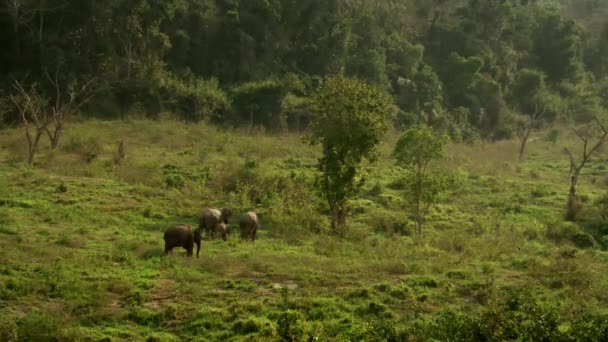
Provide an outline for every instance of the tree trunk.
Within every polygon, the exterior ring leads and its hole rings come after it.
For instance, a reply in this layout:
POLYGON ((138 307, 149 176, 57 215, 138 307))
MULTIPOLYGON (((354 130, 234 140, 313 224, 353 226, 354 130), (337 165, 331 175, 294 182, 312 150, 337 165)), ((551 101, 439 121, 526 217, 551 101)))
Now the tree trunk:
POLYGON ((331 215, 331 227, 334 232, 338 232, 338 233, 342 232, 342 231, 346 224, 346 210, 342 207, 339 206, 332 210, 331 215))
POLYGON ((424 220, 423 216, 418 214, 416 216, 415 214, 416 228, 416 232, 415 237, 419 240, 423 239, 422 238, 422 228, 424 220))
POLYGON ((28 164, 31 165, 33 164, 35 155, 38 149, 39 142, 43 132, 41 131, 37 131, 34 140, 32 141, 29 136, 29 132, 27 133, 28 137, 28 164))
POLYGON ((62 126, 58 126, 52 134, 50 130, 46 130, 48 135, 51 143, 51 149, 54 150, 59 146, 59 142, 62 135, 63 128, 62 126))
POLYGON ((576 186, 579 174, 579 170, 574 170, 574 174, 571 178, 570 190, 569 192, 567 205, 566 220, 571 221, 575 221, 578 211, 578 202, 576 196, 576 186))
POLYGON ((530 129, 526 127, 526 131, 519 135, 520 139, 519 159, 519 161, 523 161, 524 157, 525 150, 530 133, 530 129))
POLYGON ((519 161, 523 161, 524 159, 524 155, 527 142, 528 138, 528 135, 526 135, 520 142, 519 157, 519 161))

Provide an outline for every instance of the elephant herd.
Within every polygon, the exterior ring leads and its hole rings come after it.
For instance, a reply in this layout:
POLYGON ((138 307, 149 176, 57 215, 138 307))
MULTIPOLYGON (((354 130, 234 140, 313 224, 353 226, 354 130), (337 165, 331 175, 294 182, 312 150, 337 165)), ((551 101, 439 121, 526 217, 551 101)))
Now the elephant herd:
MULTIPOLYGON (((170 253, 174 247, 183 247, 187 252, 187 256, 192 256, 195 243, 197 247, 196 257, 200 256, 199 255, 203 231, 210 239, 219 236, 226 241, 230 230, 229 220, 232 215, 232 211, 227 208, 215 209, 217 208, 207 208, 203 212, 199 220, 199 226, 195 230, 191 225, 183 224, 178 224, 171 226, 165 230, 164 234, 165 248, 165 254, 170 253)), ((259 227, 259 220, 255 212, 250 211, 245 213, 241 216, 239 221, 240 235, 241 240, 249 239, 255 241, 257 230, 259 227)))

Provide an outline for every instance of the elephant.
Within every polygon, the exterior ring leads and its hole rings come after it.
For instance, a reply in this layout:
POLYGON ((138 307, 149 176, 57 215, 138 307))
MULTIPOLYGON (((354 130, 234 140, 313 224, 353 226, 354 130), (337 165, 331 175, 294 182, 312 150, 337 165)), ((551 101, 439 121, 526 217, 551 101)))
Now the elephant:
POLYGON ((191 225, 183 224, 175 224, 164 231, 165 251, 165 255, 169 254, 174 247, 183 247, 187 252, 187 256, 191 257, 193 253, 193 248, 195 242, 197 246, 196 256, 199 257, 201 242, 201 232, 200 228, 194 229, 191 225))
MULTIPOLYGON (((216 226, 220 223, 228 224, 230 218, 232 214, 231 210, 227 208, 218 209, 214 208, 206 208, 203 212, 200 218, 199 223, 199 229, 200 229, 206 232, 207 236, 214 236, 218 230, 216 226)), ((220 230, 222 239, 226 240, 229 229, 220 230)))
POLYGON ((240 231, 240 236, 241 240, 249 238, 253 241, 255 241, 257 229, 259 228, 259 221, 257 216, 255 212, 250 211, 243 214, 240 219, 239 223, 240 231))
POLYGON ((215 233, 220 235, 224 241, 227 240, 227 237, 230 232, 230 225, 227 224, 223 222, 220 222, 216 224, 214 231, 215 233))

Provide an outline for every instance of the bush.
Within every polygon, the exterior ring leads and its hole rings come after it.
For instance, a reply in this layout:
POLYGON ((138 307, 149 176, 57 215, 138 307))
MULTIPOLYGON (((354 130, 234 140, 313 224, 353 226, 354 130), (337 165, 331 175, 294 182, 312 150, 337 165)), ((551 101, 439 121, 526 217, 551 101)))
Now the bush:
POLYGON ((0 341, 17 341, 18 327, 14 320, 8 315, 0 314, 0 341))
POLYGON ((606 341, 606 337, 608 336, 608 315, 597 315, 589 314, 576 320, 572 323, 567 335, 568 335, 568 339, 563 340, 578 341, 606 341))
POLYGON ((200 184, 204 184, 208 180, 210 175, 210 171, 208 167, 204 168, 185 169, 171 164, 167 164, 162 167, 162 171, 164 178, 165 185, 170 188, 175 188, 180 189, 184 187, 187 182, 191 182, 200 184))
POLYGON ((576 234, 582 231, 580 227, 576 224, 571 222, 557 222, 548 226, 547 237, 552 240, 559 242, 564 241, 572 241, 572 240, 576 234))
POLYGON ((47 341, 52 342, 56 341, 60 335, 60 327, 58 322, 55 317, 35 311, 28 313, 19 323, 18 330, 19 341, 32 341, 43 342, 47 341))
POLYGON ((306 128, 310 120, 310 114, 312 110, 309 98, 296 96, 288 92, 281 103, 281 113, 280 117, 286 120, 287 127, 298 130, 306 128))
POLYGON ((286 128, 286 119, 282 114, 282 106, 283 100, 287 93, 286 89, 280 81, 273 79, 269 79, 264 81, 252 82, 242 84, 231 89, 230 94, 233 105, 233 110, 231 118, 232 123, 236 125, 247 122, 252 126, 260 125, 272 129, 286 128))
POLYGON ((582 248, 591 248, 595 247, 596 243, 595 239, 589 234, 584 232, 578 232, 576 233, 575 233, 571 240, 577 247, 582 248))
POLYGON ((555 144, 559 138, 560 134, 560 131, 557 129, 551 129, 548 133, 545 139, 547 142, 551 142, 554 146, 555 144))
POLYGON ((251 316, 253 317, 245 319, 241 319, 237 321, 233 324, 232 330, 237 334, 246 335, 254 333, 258 333, 266 336, 270 336, 275 334, 275 328, 273 324, 268 320, 264 318, 260 318, 251 316))
POLYGON ((204 120, 208 120, 214 122, 222 122, 225 118, 225 114, 229 111, 230 105, 228 97, 224 91, 219 88, 219 84, 216 79, 206 80, 202 80, 195 78, 189 81, 183 81, 170 77, 166 81, 161 90, 162 97, 172 111, 176 113, 179 117, 187 121, 196 122, 204 120))
POLYGON ((481 330, 480 323, 475 319, 463 313, 456 311, 447 310, 441 313, 433 320, 426 325, 423 329, 423 334, 434 340, 443 341, 479 341, 483 340, 481 330))
POLYGON ((604 235, 606 236, 602 236, 599 240, 599 244, 604 251, 608 251, 608 235, 604 235))

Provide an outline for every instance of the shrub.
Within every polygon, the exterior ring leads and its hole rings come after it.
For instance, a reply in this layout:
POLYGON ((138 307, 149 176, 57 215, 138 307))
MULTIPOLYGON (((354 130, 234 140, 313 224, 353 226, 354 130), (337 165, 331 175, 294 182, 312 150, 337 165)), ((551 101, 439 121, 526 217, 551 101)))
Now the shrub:
POLYGON ((169 108, 181 118, 187 121, 196 122, 203 120, 208 120, 214 122, 222 122, 230 107, 229 99, 225 92, 219 88, 219 82, 215 79, 207 80, 203 80, 195 78, 191 80, 183 81, 173 77, 169 77, 161 89, 161 95, 169 106, 169 108))
POLYGON ((268 320, 264 318, 250 317, 246 319, 241 319, 237 321, 233 324, 232 330, 237 334, 246 335, 254 333, 258 333, 267 336, 275 334, 275 328, 273 324, 268 320))
POLYGON ((582 248, 592 248, 596 245, 596 241, 595 240, 590 234, 583 232, 578 232, 576 233, 575 233, 571 240, 577 247, 582 248))
POLYGON ((0 316, 0 341, 17 341, 18 327, 14 320, 7 314, 2 313, 0 316))
POLYGON ((606 236, 602 236, 599 240, 599 243, 603 251, 608 251, 608 235, 604 235, 606 236))
POLYGON ((259 125, 273 129, 285 128, 286 124, 286 118, 282 116, 282 102, 287 93, 286 89, 280 81, 272 79, 262 81, 245 83, 231 89, 230 94, 233 103, 231 120, 233 124, 237 124, 246 122, 253 126, 259 125))
POLYGON ((168 164, 162 167, 162 171, 164 178, 165 185, 170 188, 175 188, 180 189, 184 187, 187 182, 192 182, 202 184, 206 182, 210 175, 209 168, 205 168, 187 169, 168 164))
POLYGON ((492 337, 499 340, 553 341, 557 339, 559 335, 558 327, 559 325, 557 308, 539 300, 527 289, 508 289, 497 307, 491 309, 481 317, 481 323, 483 334, 487 337, 492 337))
POLYGON ((478 341, 482 340, 480 323, 475 319, 463 313, 456 311, 447 310, 442 312, 423 328, 423 334, 431 339, 441 341, 478 341))
POLYGON ((558 242, 565 241, 565 240, 572 241, 572 240, 576 234, 581 232, 581 228, 577 224, 570 222, 559 222, 548 225, 547 236, 548 238, 558 242))
POLYGON ((571 326, 567 334, 570 341, 605 341, 608 334, 608 315, 605 314, 601 315, 588 314, 572 322, 571 326))
POLYGON ((288 93, 281 102, 281 113, 280 117, 286 120, 287 127, 298 130, 306 128, 310 120, 310 114, 312 110, 309 98, 296 96, 290 93, 288 93))
POLYGON ((560 135, 560 131, 557 129, 551 129, 545 138, 546 141, 551 142, 554 146, 557 141, 560 135))
POLYGON ((45 341, 53 342, 57 340, 60 334, 60 327, 56 318, 46 314, 35 311, 29 313, 19 322, 18 331, 19 340, 26 341, 46 342, 45 341))
POLYGON ((84 161, 89 162, 95 159, 102 151, 102 144, 99 138, 95 136, 93 132, 72 130, 73 133, 67 136, 63 144, 63 149, 68 152, 78 154, 84 161))

